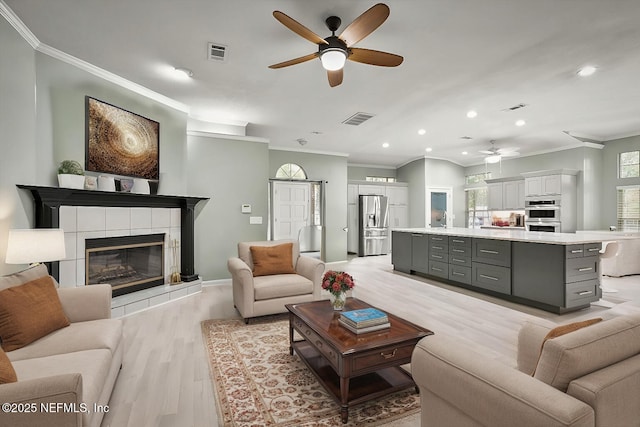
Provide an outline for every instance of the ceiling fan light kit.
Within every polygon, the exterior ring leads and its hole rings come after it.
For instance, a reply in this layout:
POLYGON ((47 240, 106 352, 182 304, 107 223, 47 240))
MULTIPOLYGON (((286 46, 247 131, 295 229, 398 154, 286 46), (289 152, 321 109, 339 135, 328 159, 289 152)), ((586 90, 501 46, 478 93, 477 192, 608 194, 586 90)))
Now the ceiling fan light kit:
POLYGON ((502 157, 500 156, 502 155, 490 155, 486 157, 485 158, 485 162, 490 164, 494 164, 500 162, 502 157))
POLYGON ((318 45, 318 52, 272 65, 268 68, 277 69, 309 61, 319 57, 323 67, 327 72, 330 87, 341 85, 343 78, 343 70, 346 60, 372 65, 388 67, 394 67, 400 65, 403 61, 403 56, 374 50, 352 47, 366 37, 386 21, 390 12, 388 5, 380 3, 375 5, 363 13, 350 24, 344 30, 338 37, 334 34, 341 24, 341 19, 336 16, 330 16, 325 21, 327 28, 332 32, 331 36, 323 38, 280 11, 274 11, 273 16, 280 22, 292 31, 309 41, 318 45))

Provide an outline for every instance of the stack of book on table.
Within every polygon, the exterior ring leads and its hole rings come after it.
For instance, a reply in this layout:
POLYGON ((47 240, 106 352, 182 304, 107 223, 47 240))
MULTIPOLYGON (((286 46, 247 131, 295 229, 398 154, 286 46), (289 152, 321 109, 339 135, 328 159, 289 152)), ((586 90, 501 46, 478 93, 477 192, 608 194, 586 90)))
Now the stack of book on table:
POLYGON ((391 327, 386 313, 374 308, 365 308, 361 309, 348 311, 341 313, 339 320, 340 324, 352 332, 358 334, 380 330, 391 327))

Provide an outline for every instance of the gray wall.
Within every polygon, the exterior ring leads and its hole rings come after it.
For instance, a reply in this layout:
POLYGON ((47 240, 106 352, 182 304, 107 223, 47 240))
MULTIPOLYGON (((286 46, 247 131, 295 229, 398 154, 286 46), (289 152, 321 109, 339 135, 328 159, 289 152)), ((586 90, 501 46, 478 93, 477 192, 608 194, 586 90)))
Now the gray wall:
POLYGON ((367 176, 386 177, 396 177, 396 169, 382 168, 369 167, 361 166, 348 166, 348 181, 365 181, 367 176))
POLYGON ((273 178, 278 168, 282 165, 288 163, 296 163, 304 169, 308 178, 312 180, 325 181, 325 238, 323 242, 324 259, 327 263, 346 260, 347 256, 347 233, 343 230, 347 225, 347 157, 276 150, 269 150, 269 176, 273 178))
POLYGON ((397 177, 399 181, 408 183, 409 199, 409 227, 423 228, 426 226, 425 217, 425 195, 426 191, 425 170, 425 159, 421 158, 404 165, 397 170, 397 177))
POLYGON ((195 271, 205 280, 217 279, 229 277, 226 263, 228 258, 237 255, 237 243, 241 241, 254 241, 265 240, 267 236, 267 220, 268 216, 267 195, 269 172, 269 160, 268 145, 264 143, 211 137, 189 135, 187 161, 189 166, 186 173, 188 182, 188 195, 211 198, 207 203, 201 202, 196 216, 195 271), (263 225, 249 225, 249 216, 263 216, 263 225), (252 211, 251 215, 241 213, 241 204, 252 204, 252 211))
POLYGON ((19 270, 21 266, 4 264, 8 230, 14 228, 28 228, 33 221, 33 209, 27 203, 31 203, 30 196, 20 193, 15 186, 16 183, 35 184, 38 168, 37 158, 42 147, 36 142, 35 89, 36 74, 35 67, 35 53, 31 46, 20 36, 6 20, 0 17, 0 93, 0 270, 0 274, 6 274, 19 270))

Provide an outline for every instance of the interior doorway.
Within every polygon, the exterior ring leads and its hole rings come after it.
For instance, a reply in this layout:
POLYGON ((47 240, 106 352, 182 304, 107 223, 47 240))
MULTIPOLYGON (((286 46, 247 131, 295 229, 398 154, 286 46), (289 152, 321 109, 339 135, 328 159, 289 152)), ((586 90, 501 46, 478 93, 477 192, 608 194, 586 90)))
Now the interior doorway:
POLYGON ((289 239, 298 240, 300 247, 300 252, 306 255, 324 259, 322 255, 324 234, 323 195, 323 186, 321 181, 301 180, 285 180, 271 179, 269 193, 269 240, 289 239))
POLYGON ((454 219, 452 197, 453 191, 451 187, 432 187, 427 190, 426 205, 427 218, 425 219, 431 228, 451 227, 454 219))

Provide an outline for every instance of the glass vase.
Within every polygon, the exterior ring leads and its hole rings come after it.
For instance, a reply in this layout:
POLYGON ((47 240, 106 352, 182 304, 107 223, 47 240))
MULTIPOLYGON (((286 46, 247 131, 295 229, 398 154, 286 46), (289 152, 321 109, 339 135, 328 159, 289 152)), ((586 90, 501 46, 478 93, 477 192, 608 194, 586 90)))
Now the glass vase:
POLYGON ((345 305, 347 296, 346 292, 340 292, 336 294, 330 292, 330 301, 332 306, 334 310, 338 311, 343 310, 345 305))

